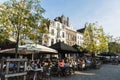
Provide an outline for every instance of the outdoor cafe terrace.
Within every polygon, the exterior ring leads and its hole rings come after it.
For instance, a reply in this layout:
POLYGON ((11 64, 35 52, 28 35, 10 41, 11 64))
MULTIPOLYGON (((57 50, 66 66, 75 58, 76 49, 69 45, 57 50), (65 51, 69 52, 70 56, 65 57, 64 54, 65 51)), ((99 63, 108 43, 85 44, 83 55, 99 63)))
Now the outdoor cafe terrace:
MULTIPOLYGON (((73 74, 75 74, 75 71, 80 71, 92 69, 99 69, 101 67, 102 61, 100 59, 94 58, 90 56, 89 57, 85 56, 79 57, 71 56, 73 55, 80 54, 82 53, 78 53, 78 51, 74 48, 62 42, 60 42, 51 46, 51 48, 40 45, 34 45, 36 44, 28 45, 19 46, 18 50, 18 54, 21 55, 31 55, 32 57, 25 58, 26 56, 18 58, 9 57, 3 56, 5 58, 1 58, 0 61, 0 74, 1 80, 5 80, 3 79, 10 80, 28 80, 33 79, 31 80, 42 79, 51 79, 51 77, 56 77, 71 76, 73 74), (47 57, 47 59, 44 55, 58 55, 58 57, 52 56, 47 57), (41 58, 38 54, 37 56, 37 58, 35 58, 36 53, 42 55, 41 58), (67 56, 65 55, 67 52, 67 55, 70 54, 69 56, 67 56)), ((11 49, 0 50, 0 54, 10 54, 15 55, 15 48, 11 48, 11 49)))

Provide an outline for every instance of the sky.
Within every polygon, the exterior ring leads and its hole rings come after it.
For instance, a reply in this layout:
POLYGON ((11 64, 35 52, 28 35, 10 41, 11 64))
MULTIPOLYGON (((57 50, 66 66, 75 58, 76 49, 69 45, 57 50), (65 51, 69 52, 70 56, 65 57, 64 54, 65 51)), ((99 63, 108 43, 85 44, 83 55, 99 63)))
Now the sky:
MULTIPOLYGON (((56 17, 63 15, 66 17, 69 17, 70 21, 70 23, 74 29, 78 29, 83 28, 86 22, 89 23, 95 23, 97 21, 99 26, 102 26, 104 30, 105 33, 110 35, 114 35, 112 36, 116 37, 120 36, 120 30, 119 32, 120 28, 120 0, 41 0, 41 6, 47 11, 44 13, 44 17, 47 18, 51 19, 52 20, 56 17)), ((8 1, 6 0, 0 0, 0 4, 1 3, 5 1, 8 1)))

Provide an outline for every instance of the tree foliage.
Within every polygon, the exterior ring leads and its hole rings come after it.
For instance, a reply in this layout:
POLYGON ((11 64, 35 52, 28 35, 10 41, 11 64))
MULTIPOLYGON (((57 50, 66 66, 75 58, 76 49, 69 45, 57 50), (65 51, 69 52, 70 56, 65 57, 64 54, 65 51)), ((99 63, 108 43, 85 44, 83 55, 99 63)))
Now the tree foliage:
POLYGON ((41 1, 35 0, 12 0, 8 1, 3 4, 4 6, 3 10, 0 11, 1 14, 0 15, 1 19, 0 22, 3 30, 4 28, 6 32, 5 35, 2 31, 2 35, 3 33, 6 37, 6 34, 8 38, 8 36, 10 37, 14 35, 14 37, 16 40, 16 54, 18 50, 18 45, 21 39, 28 38, 34 40, 35 40, 36 36, 37 36, 36 33, 38 32, 36 32, 39 27, 40 27, 40 23, 43 18, 42 14, 43 14, 45 10, 41 7, 40 2, 41 1), (10 35, 7 35, 8 34, 10 35))
POLYGON ((97 23, 87 23, 86 26, 86 28, 84 32, 84 44, 83 42, 84 48, 88 49, 90 53, 95 53, 93 54, 100 52, 107 51, 108 47, 108 39, 104 32, 102 27, 97 25, 97 23))
POLYGON ((113 36, 109 36, 109 41, 108 46, 109 52, 114 53, 120 53, 120 37, 113 38, 113 36))
POLYGON ((41 40, 39 43, 41 43, 43 45, 47 45, 48 41, 49 36, 48 38, 49 30, 50 20, 48 19, 44 19, 41 21, 40 28, 39 27, 38 32, 42 35, 39 36, 41 40), (43 41, 45 42, 42 42, 43 41))

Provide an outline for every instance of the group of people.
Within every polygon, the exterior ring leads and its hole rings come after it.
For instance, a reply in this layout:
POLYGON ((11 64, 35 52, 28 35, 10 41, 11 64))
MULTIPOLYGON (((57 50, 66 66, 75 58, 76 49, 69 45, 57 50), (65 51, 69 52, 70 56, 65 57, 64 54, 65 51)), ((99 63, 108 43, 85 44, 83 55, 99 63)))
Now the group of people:
POLYGON ((92 68, 95 68, 98 63, 99 63, 101 62, 95 59, 96 58, 89 57, 83 56, 85 57, 81 57, 77 59, 75 58, 68 58, 67 60, 67 58, 60 61, 59 64, 60 67, 64 67, 68 66, 72 68, 75 72, 76 69, 78 71, 92 68))
MULTIPOLYGON (((45 61, 46 60, 35 59, 37 60, 31 61, 33 60, 28 60, 26 69, 28 73, 29 72, 39 69, 37 70, 40 70, 40 75, 42 73, 46 73, 48 70, 49 68, 49 70, 53 68, 53 67, 57 67, 55 68, 57 69, 61 68, 61 72, 66 72, 64 71, 66 68, 70 70, 68 71, 71 72, 71 69, 74 73, 76 70, 80 71, 78 70, 83 70, 87 68, 90 68, 91 66, 94 62, 94 60, 90 57, 85 57, 75 58, 71 57, 71 58, 58 59, 55 61, 53 61, 49 59, 45 61)), ((10 63, 10 65, 9 65, 12 70, 12 68, 14 65, 15 67, 14 63, 10 63)), ((3 69, 4 68, 7 66, 3 65, 3 69)), ((56 73, 58 70, 55 70, 56 73)), ((50 71, 49 72, 50 74, 50 71)))
POLYGON ((82 57, 77 59, 75 58, 66 58, 59 61, 58 64, 60 67, 71 67, 74 71, 77 70, 83 70, 87 68, 92 66, 93 62, 92 58, 86 57, 82 57))

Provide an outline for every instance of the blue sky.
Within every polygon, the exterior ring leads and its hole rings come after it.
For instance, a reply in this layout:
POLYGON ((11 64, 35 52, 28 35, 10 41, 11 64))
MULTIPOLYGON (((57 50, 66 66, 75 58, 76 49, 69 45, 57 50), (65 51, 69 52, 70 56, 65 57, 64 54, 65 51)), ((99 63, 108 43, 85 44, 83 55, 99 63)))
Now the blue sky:
MULTIPOLYGON (((55 17, 60 16, 63 14, 65 16, 70 18, 70 23, 74 29, 78 29, 83 28, 85 23, 87 22, 89 23, 93 23, 97 21, 98 23, 98 25, 102 26, 104 30, 107 33, 105 34, 109 34, 115 36, 115 37, 120 36, 120 0, 41 0, 41 5, 46 11, 44 15, 45 17, 51 19, 52 21, 55 17)), ((0 3, 5 1, 7 0, 2 0, 2 1, 0 0, 0 3)))

